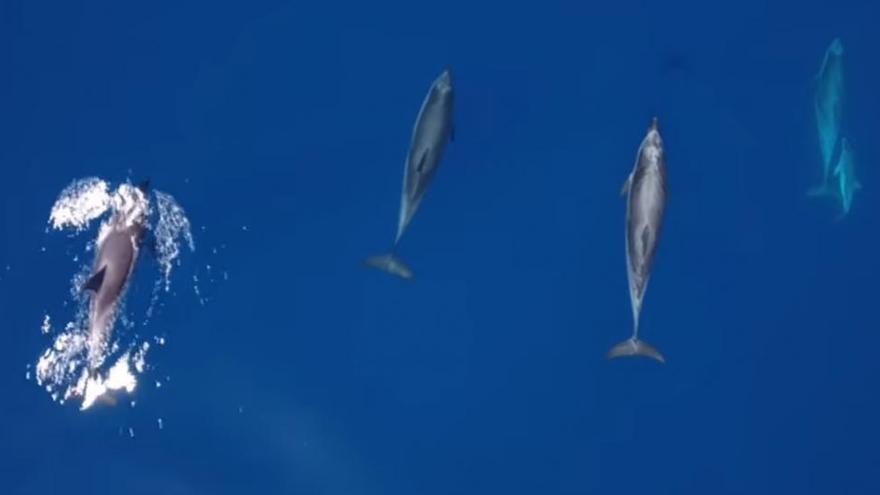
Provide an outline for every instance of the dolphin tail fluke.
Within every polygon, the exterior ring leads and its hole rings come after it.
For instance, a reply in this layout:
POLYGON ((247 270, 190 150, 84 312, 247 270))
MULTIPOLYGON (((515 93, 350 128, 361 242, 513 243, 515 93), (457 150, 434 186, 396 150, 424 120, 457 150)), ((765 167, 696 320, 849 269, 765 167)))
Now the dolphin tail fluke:
POLYGON ((627 356, 642 356, 651 358, 661 363, 665 363, 665 358, 655 347, 636 337, 632 337, 622 342, 617 344, 610 349, 606 355, 607 359, 612 359, 627 356))
POLYGON ((414 275, 412 271, 406 263, 392 253, 388 253, 382 255, 372 256, 363 261, 364 266, 373 267, 379 269, 407 280, 412 280, 414 275))

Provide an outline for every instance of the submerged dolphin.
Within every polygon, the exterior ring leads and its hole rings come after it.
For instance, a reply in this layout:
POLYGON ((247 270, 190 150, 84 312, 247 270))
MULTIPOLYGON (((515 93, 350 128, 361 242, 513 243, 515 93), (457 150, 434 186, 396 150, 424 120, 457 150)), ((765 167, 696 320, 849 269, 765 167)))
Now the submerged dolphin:
POLYGON ((639 148, 634 168, 621 190, 621 194, 627 194, 626 237, 626 256, 629 287, 634 324, 632 337, 614 346, 607 354, 608 358, 639 355, 652 358, 665 363, 665 359, 659 351, 649 344, 639 339, 639 318, 643 299, 649 279, 660 231, 667 198, 667 185, 666 162, 662 139, 658 130, 658 120, 654 118, 639 148))
POLYGON ((855 175, 853 154, 848 141, 846 138, 841 138, 841 149, 839 161, 833 173, 838 180, 838 191, 843 211, 842 216, 845 216, 850 210, 854 193, 862 187, 855 175))
POLYGON ((820 148, 822 159, 822 180, 820 184, 810 189, 809 194, 815 196, 830 194, 834 191, 831 183, 833 170, 841 128, 844 93, 843 76, 843 45, 840 39, 835 38, 827 49, 819 72, 815 78, 816 89, 815 102, 815 115, 820 148))
POLYGON ((89 375, 94 375, 101 364, 112 331, 119 299, 124 293, 137 260, 147 221, 146 195, 148 180, 136 188, 126 184, 120 186, 121 197, 129 195, 135 204, 121 205, 101 228, 96 244, 96 255, 91 274, 83 289, 92 292, 89 305, 88 356, 89 375))
POLYGON ((453 108, 454 94, 451 70, 447 67, 433 82, 423 102, 414 126, 404 172, 398 227, 392 247, 388 253, 368 258, 364 261, 365 265, 375 267, 406 279, 413 278, 413 272, 402 260, 395 256, 395 252, 402 236, 421 203, 428 186, 440 164, 447 143, 453 139, 453 108))

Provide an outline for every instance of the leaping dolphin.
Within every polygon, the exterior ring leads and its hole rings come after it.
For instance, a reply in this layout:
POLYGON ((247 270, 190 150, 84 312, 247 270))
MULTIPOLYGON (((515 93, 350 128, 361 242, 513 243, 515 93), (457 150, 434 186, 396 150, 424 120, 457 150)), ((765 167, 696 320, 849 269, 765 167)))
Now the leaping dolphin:
POLYGON ((626 234, 626 255, 628 280, 634 324, 632 337, 612 347, 607 354, 608 358, 639 355, 649 357, 661 362, 665 362, 664 356, 655 348, 639 338, 639 318, 643 299, 648 283, 661 228, 664 211, 667 199, 667 186, 666 159, 662 141, 658 128, 658 120, 654 118, 639 148, 634 168, 620 192, 627 195, 626 234))
POLYGON ((121 204, 108 221, 102 224, 96 243, 96 255, 91 274, 83 289, 91 292, 88 317, 89 324, 88 337, 88 358, 89 374, 94 376, 102 363, 114 324, 119 299, 124 294, 138 258, 138 254, 148 220, 147 196, 148 180, 136 188, 126 184, 120 185, 118 196, 121 200, 132 199, 134 204, 121 204))
POLYGON ((454 91, 451 70, 447 67, 433 82, 423 102, 413 129, 410 147, 405 165, 397 233, 389 253, 368 258, 364 261, 365 265, 375 267, 406 279, 412 279, 413 272, 395 253, 402 236, 420 205, 426 191, 440 164, 447 143, 454 138, 453 121, 454 91))
POLYGON ((810 189, 808 194, 814 196, 821 196, 833 193, 832 176, 841 131, 842 119, 842 110, 844 98, 843 63, 843 44, 839 38, 835 38, 827 49, 819 73, 815 76, 816 92, 814 105, 817 130, 822 160, 822 178, 820 184, 810 189))

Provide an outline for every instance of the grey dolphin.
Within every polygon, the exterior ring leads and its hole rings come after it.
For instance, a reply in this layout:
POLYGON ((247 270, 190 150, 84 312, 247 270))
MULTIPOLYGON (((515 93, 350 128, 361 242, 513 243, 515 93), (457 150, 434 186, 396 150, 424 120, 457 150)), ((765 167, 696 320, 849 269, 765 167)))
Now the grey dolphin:
POLYGON ((394 254, 402 236, 422 202, 424 195, 440 164, 447 143, 454 138, 453 119, 454 91, 451 70, 447 67, 433 82, 422 104, 413 129, 410 146, 405 165, 397 233, 389 253, 368 258, 364 261, 365 265, 375 267, 406 279, 413 278, 413 271, 394 254))
POLYGON ((122 205, 102 227, 96 242, 96 255, 91 274, 83 289, 91 292, 88 316, 89 323, 88 338, 88 362, 90 375, 96 374, 105 354, 106 347, 112 332, 119 300, 124 293, 138 258, 139 251, 146 227, 148 208, 138 206, 146 203, 147 180, 137 188, 124 184, 120 189, 127 187, 137 205, 122 205))
POLYGON ((663 355, 655 348, 639 338, 639 318, 643 299, 648 283, 661 228, 667 197, 667 185, 666 160, 662 141, 658 128, 658 120, 654 118, 639 148, 634 168, 623 186, 621 194, 627 194, 626 235, 626 255, 628 279, 634 325, 632 337, 614 346, 607 354, 608 358, 639 355, 649 357, 665 363, 663 355))
POLYGON ((814 196, 833 194, 833 188, 831 184, 833 170, 841 131, 844 96, 843 64, 844 52, 842 41, 836 37, 826 50, 821 67, 815 78, 816 90, 814 106, 818 137, 822 159, 822 179, 820 184, 810 189, 807 194, 814 196))

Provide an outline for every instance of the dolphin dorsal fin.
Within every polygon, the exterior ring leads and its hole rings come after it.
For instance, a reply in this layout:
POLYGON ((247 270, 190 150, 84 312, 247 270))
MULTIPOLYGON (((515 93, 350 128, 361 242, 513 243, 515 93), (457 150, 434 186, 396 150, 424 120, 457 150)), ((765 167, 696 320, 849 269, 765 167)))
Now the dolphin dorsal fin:
POLYGON ((632 174, 631 174, 629 175, 628 175, 620 190, 620 196, 623 197, 627 195, 629 191, 632 178, 632 174))
POLYGON ((106 269, 106 265, 100 268, 101 269, 91 276, 87 282, 83 285, 83 290, 90 290, 96 292, 99 290, 103 282, 104 277, 106 269))

